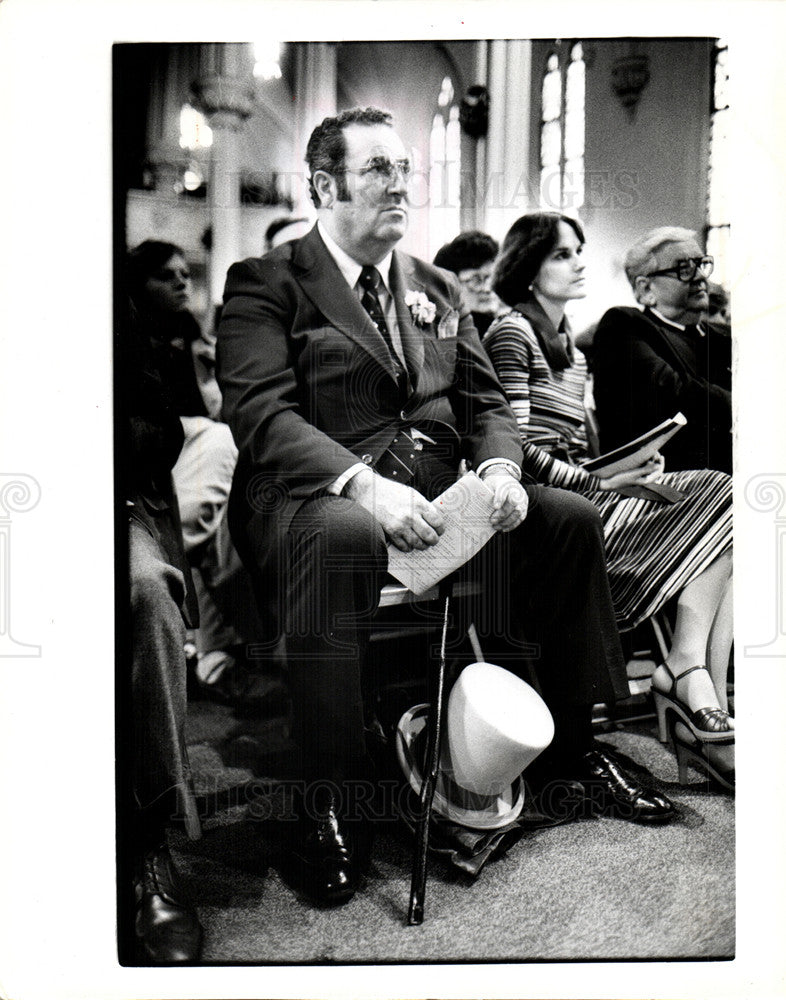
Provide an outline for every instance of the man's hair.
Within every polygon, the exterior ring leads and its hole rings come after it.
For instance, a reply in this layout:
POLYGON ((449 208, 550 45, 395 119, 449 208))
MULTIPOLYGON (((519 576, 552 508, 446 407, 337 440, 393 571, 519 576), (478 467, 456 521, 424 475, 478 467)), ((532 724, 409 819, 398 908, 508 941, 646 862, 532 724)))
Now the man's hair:
POLYGON ((390 113, 371 107, 364 108, 357 107, 340 112, 337 116, 325 118, 313 131, 308 142, 305 159, 309 170, 309 192, 315 207, 320 208, 320 200, 312 179, 316 171, 322 170, 336 177, 338 190, 338 199, 344 201, 349 200, 349 194, 343 169, 345 165, 346 145, 343 133, 347 125, 355 124, 370 126, 381 124, 392 127, 393 119, 390 113))
POLYGON ((625 273, 632 288, 636 293, 636 278, 645 275, 659 267, 656 256, 663 245, 697 239, 695 231, 677 227, 660 227, 649 231, 637 241, 628 251, 625 257, 624 266, 625 273))
POLYGON ((450 242, 441 247, 434 258, 433 264, 457 274, 462 270, 475 269, 495 259, 499 250, 499 244, 489 235, 476 230, 462 232, 450 242))
POLYGON ((153 240, 146 240, 128 253, 126 260, 126 280, 128 294, 134 299, 143 292, 146 281, 155 274, 176 254, 182 256, 185 260, 185 251, 179 246, 169 242, 153 240))
POLYGON ((557 212, 541 212, 524 215, 514 222, 503 240, 502 248, 495 269, 493 289, 502 301, 511 306, 524 302, 532 296, 530 287, 546 257, 555 246, 559 235, 559 225, 562 221, 571 227, 582 245, 585 241, 583 230, 579 222, 575 219, 557 212))

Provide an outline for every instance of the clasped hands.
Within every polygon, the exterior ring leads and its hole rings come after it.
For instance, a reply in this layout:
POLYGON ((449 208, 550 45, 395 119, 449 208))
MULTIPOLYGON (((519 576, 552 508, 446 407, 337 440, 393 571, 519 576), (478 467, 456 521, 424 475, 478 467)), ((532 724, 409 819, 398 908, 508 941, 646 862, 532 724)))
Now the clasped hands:
MULTIPOLYGON (((345 495, 356 501, 373 515, 382 527, 388 540, 400 551, 422 550, 436 543, 446 528, 443 512, 416 490, 381 476, 368 469, 360 472, 351 479, 345 490, 345 495)), ((481 478, 494 493, 493 512, 489 521, 496 531, 506 532, 516 528, 527 516, 528 494, 511 473, 498 466, 481 478)))

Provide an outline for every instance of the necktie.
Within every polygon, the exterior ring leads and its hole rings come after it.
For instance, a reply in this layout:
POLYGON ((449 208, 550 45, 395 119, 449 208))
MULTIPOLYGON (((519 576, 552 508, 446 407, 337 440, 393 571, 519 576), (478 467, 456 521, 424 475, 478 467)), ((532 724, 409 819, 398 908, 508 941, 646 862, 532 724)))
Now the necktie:
POLYGON ((397 374, 403 373, 403 366, 394 348, 391 337, 377 292, 382 277, 376 267, 366 265, 362 269, 359 281, 362 290, 361 303, 387 344, 397 374))

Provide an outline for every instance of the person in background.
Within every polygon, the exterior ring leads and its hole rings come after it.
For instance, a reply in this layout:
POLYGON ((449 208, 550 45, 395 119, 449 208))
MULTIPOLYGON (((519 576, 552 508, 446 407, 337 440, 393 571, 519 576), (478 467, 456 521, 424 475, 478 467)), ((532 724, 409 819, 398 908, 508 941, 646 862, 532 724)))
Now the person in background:
POLYGON ((641 309, 622 307, 609 309, 600 320, 593 344, 594 394, 601 449, 605 452, 624 444, 682 411, 688 424, 665 445, 664 454, 670 470, 710 468, 732 473, 731 342, 727 329, 721 330, 707 320, 709 306, 708 283, 714 260, 703 252, 693 231, 666 226, 650 231, 627 252, 624 269, 641 309))
POLYGON ((479 231, 467 231, 458 235, 455 239, 441 247, 434 259, 434 264, 456 274, 460 282, 477 331, 481 337, 501 308, 501 303, 492 289, 491 282, 494 264, 499 248, 497 242, 490 236, 479 231))
POLYGON ((311 228, 314 222, 304 217, 285 216, 275 219, 267 228, 265 235, 265 248, 264 252, 268 252, 283 243, 300 237, 311 228))
POLYGON ((194 840, 201 836, 184 733, 186 710, 186 664, 184 650, 186 628, 197 622, 196 597, 186 556, 171 472, 183 442, 183 428, 132 308, 122 319, 118 342, 118 385, 120 500, 124 505, 128 544, 128 632, 131 650, 119 682, 118 705, 124 723, 119 749, 121 759, 128 755, 129 766, 120 772, 120 785, 129 823, 121 822, 118 832, 121 872, 131 859, 135 898, 127 898, 126 878, 121 876, 121 950, 131 949, 131 940, 142 954, 124 956, 154 963, 190 962, 198 958, 203 934, 194 907, 183 897, 167 842, 167 828, 175 815, 184 819, 187 833, 194 840))
POLYGON ((708 287, 709 308, 708 309, 708 321, 722 328, 728 328, 730 333, 731 320, 730 301, 729 294, 724 287, 719 284, 713 282, 709 282, 708 287))
POLYGON ((344 904, 355 894, 369 857, 373 826, 360 804, 373 805, 377 775, 369 753, 362 675, 368 644, 368 624, 386 578, 389 545, 407 553, 435 545, 446 525, 434 498, 456 479, 462 459, 470 464, 492 494, 491 539, 473 564, 495 613, 478 628, 490 651, 506 657, 512 670, 525 671, 523 640, 540 651, 533 662, 557 731, 540 772, 538 793, 553 781, 568 783, 592 813, 645 823, 666 823, 675 816, 674 804, 625 773, 619 761, 592 740, 592 703, 629 695, 605 568, 602 533, 595 507, 571 493, 520 483, 521 444, 512 412, 481 344, 455 276, 396 249, 408 226, 410 160, 388 112, 358 107, 326 119, 312 131, 306 154, 318 224, 304 237, 229 268, 217 348, 217 371, 227 417, 240 451, 230 502, 230 527, 263 601, 277 593, 298 742, 302 753, 302 793, 295 798, 296 823, 289 825, 288 868, 305 892, 321 903, 344 904))
MULTIPOLYGON (((513 408, 523 442, 523 469, 538 481, 580 493, 597 507, 604 527, 608 571, 619 629, 631 630, 677 596, 676 623, 668 660, 656 668, 652 681, 663 742, 667 739, 666 709, 690 729, 689 739, 697 744, 733 743, 733 721, 723 708, 707 667, 711 653, 725 681, 731 646, 732 507, 730 477, 718 471, 704 470, 663 474, 663 459, 649 461, 638 468, 602 480, 582 469, 579 463, 588 457, 584 405, 587 370, 584 357, 573 345, 565 314, 567 303, 585 296, 583 231, 577 220, 553 211, 521 216, 506 234, 496 268, 493 288, 512 311, 494 322, 483 341, 513 408), (665 505, 655 497, 626 496, 624 490, 662 482, 685 495, 675 503, 665 505)), ((713 759, 716 772, 723 765, 729 783, 729 749, 713 759)))
POLYGON ((193 569, 202 623, 196 639, 199 655, 195 676, 205 692, 216 693, 227 687, 237 661, 231 650, 239 650, 258 623, 245 573, 231 541, 224 517, 237 455, 229 427, 218 419, 221 398, 213 374, 214 359, 211 345, 201 337, 200 326, 191 312, 191 277, 183 249, 170 242, 147 240, 131 251, 127 258, 128 285, 141 335, 149 346, 151 360, 163 381, 182 426, 185 440, 172 473, 179 503, 186 554, 193 569))

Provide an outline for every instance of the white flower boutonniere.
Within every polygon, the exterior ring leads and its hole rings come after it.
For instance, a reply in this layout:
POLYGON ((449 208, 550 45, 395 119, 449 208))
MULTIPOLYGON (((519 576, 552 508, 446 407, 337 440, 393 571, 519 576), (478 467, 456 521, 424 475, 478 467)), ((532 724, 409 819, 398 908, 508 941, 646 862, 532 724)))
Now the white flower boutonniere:
POLYGON ((411 314, 414 321, 418 326, 422 326, 430 324, 434 319, 436 315, 436 307, 423 292, 408 290, 405 294, 405 303, 410 309, 411 314))

